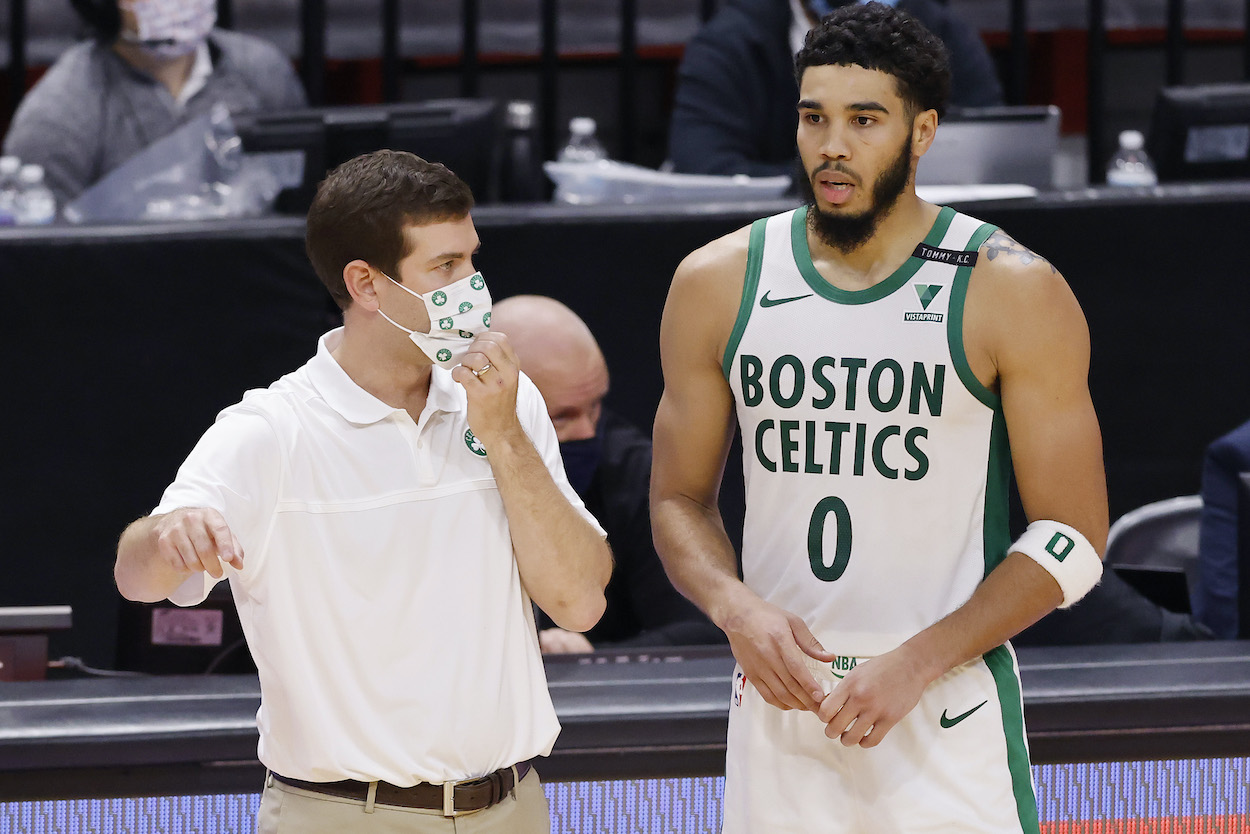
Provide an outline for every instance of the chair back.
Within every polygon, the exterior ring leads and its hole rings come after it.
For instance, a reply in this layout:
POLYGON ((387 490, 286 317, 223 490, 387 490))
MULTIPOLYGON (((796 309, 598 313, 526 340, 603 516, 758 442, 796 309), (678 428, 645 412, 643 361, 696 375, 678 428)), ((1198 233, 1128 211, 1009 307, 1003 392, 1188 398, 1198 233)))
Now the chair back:
POLYGON ((1122 573, 1132 571, 1182 574, 1185 581, 1187 594, 1197 586, 1199 535, 1202 500, 1197 494, 1153 502, 1128 512, 1113 523, 1109 531, 1104 561, 1107 566, 1122 573))

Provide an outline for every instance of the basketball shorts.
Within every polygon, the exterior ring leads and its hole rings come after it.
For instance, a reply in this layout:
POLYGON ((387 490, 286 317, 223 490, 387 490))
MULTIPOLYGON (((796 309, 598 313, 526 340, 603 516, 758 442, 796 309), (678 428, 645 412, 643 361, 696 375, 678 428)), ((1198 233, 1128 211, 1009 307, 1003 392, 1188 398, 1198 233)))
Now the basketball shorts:
MULTIPOLYGON (((1037 810, 1030 771, 1017 664, 1009 644, 951 671, 929 686, 917 706, 874 748, 848 747, 824 735, 825 725, 810 711, 776 709, 765 702, 737 668, 729 712, 723 834, 914 834, 1038 834, 1037 810)), ((833 689, 849 669, 867 658, 840 658, 833 665, 807 660, 818 680, 833 689)))

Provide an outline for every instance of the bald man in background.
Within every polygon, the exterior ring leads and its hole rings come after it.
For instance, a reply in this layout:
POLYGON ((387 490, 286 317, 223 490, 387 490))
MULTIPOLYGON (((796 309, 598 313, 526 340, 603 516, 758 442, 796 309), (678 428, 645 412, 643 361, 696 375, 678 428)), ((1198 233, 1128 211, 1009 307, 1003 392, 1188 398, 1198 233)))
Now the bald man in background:
POLYGON ((648 496, 651 462, 651 442, 646 435, 601 404, 609 388, 609 373, 600 348, 588 326, 566 305, 545 296, 517 295, 494 304, 490 329, 506 333, 525 373, 535 383, 543 397, 556 432, 569 481, 606 532, 616 561, 613 575, 606 590, 607 611, 596 626, 584 634, 559 629, 544 613, 539 616, 540 644, 544 653, 589 652, 596 648, 650 647, 723 643, 723 634, 671 585, 656 554, 651 537, 648 496))

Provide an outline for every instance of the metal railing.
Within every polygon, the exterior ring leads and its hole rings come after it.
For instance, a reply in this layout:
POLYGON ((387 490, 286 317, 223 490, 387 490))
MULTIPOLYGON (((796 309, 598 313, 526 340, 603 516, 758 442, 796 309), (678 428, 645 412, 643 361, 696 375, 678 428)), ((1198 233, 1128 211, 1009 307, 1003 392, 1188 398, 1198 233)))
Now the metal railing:
MULTIPOLYGON (((1106 155, 1103 133, 1105 128, 1107 32, 1105 0, 1088 0, 1087 93, 1087 154, 1091 182, 1102 182, 1101 164, 1106 155)), ((617 0, 619 17, 617 104, 621 139, 620 158, 633 160, 637 141, 638 0, 617 0)), ((558 0, 540 0, 539 102, 541 148, 547 159, 554 155, 558 139, 556 104, 559 92, 558 0)), ((310 104, 325 103, 327 0, 300 0, 300 68, 310 104)), ((1009 55, 1004 86, 1008 104, 1025 104, 1029 64, 1028 0, 1009 0, 1009 55)), ((384 100, 399 101, 403 65, 399 40, 400 0, 382 0, 380 26, 384 100)), ((460 57, 460 95, 474 98, 480 91, 479 35, 481 26, 480 0, 461 0, 462 42, 460 57)), ((9 0, 9 65, 10 101, 13 108, 24 94, 27 71, 27 0, 9 0)), ((1165 48, 1167 85, 1184 84, 1185 26, 1184 0, 1167 0, 1165 48)), ((217 0, 219 25, 228 29, 234 24, 233 0, 217 0)), ((717 0, 699 0, 698 11, 704 22, 716 12, 717 0)), ((1243 75, 1250 80, 1250 37, 1243 38, 1243 75)), ((1245 0, 1246 20, 1250 22, 1250 0, 1245 0)))

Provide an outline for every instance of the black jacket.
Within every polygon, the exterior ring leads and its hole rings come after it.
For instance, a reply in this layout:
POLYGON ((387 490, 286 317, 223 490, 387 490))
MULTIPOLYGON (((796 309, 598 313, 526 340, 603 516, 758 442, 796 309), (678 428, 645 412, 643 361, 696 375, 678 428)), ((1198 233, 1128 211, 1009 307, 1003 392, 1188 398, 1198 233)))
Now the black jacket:
MULTIPOLYGON (((797 173, 798 169, 795 140, 798 87, 793 75, 793 54, 789 40, 791 12, 788 0, 726 0, 720 11, 688 42, 680 69, 670 130, 669 155, 677 172, 763 176, 797 173)), ((944 42, 951 55, 952 83, 951 105, 964 107, 1002 104, 1002 93, 994 64, 978 33, 952 16, 948 9, 933 0, 900 0, 898 7, 917 18, 944 42)))
MULTIPOLYGON (((722 632, 671 585, 653 545, 649 512, 649 488, 652 449, 649 438, 625 420, 605 409, 602 420, 603 443, 602 457, 583 501, 607 533, 615 561, 612 577, 606 589, 607 606, 602 619, 585 635, 596 648, 692 645, 726 642, 722 632)), ((552 628, 552 621, 540 611, 539 629, 552 628)))

